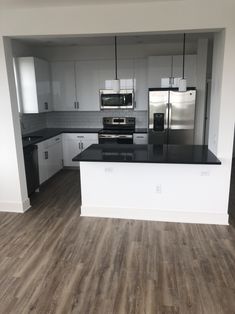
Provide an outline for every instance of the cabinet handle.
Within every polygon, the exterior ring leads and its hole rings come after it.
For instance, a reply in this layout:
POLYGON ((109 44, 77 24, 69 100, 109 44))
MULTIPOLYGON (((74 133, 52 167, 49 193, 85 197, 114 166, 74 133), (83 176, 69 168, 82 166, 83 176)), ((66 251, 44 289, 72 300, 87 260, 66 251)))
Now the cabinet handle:
POLYGON ((56 141, 59 141, 60 139, 61 138, 56 138, 56 141))
POLYGON ((79 109, 79 102, 77 100, 77 109, 79 109))
POLYGON ((83 142, 81 142, 81 148, 83 151, 83 142))
POLYGON ((76 110, 76 100, 74 103, 74 107, 76 110))
POLYGON ((44 155, 45 153, 45 159, 46 161, 49 157, 49 155, 48 151, 45 151, 44 155))
POLYGON ((84 138, 84 136, 77 136, 77 138, 84 138))
POLYGON ((48 110, 48 102, 45 102, 44 104, 45 110, 48 110))
POLYGON ((81 143, 79 141, 78 147, 79 145, 79 149, 81 149, 81 144, 80 146, 81 143))

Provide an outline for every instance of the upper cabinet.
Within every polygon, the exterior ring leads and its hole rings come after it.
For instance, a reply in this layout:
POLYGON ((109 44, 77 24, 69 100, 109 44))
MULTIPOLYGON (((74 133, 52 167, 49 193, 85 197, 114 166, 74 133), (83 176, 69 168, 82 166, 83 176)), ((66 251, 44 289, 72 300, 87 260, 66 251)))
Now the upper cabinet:
POLYGON ((148 76, 148 87, 151 88, 157 87, 161 87, 161 79, 164 78, 171 77, 172 56, 150 56, 148 59, 148 64, 147 68, 148 76))
MULTIPOLYGON (((195 87, 196 85, 196 72, 197 60, 197 56, 195 55, 186 55, 185 58, 185 77, 187 80, 187 86, 190 87, 195 87)), ((172 76, 175 77, 182 77, 183 65, 183 56, 181 55, 175 55, 177 56, 173 56, 173 67, 172 76)))
POLYGON ((99 102, 99 68, 100 70, 99 62, 95 60, 96 61, 80 61, 75 63, 76 71, 76 96, 78 107, 77 109, 81 111, 97 111, 100 109, 99 102))
POLYGON ((99 65, 97 61, 80 61, 76 62, 52 62, 51 66, 52 76, 52 85, 53 103, 53 107, 54 111, 95 111, 99 110, 99 82, 98 69, 99 65))
POLYGON ((48 62, 44 60, 32 57, 23 57, 15 59, 17 83, 20 106, 20 110, 24 113, 38 113, 51 111, 51 91, 50 74, 50 70, 48 62))
POLYGON ((136 59, 134 65, 134 71, 135 71, 134 75, 135 81, 134 79, 135 85, 135 110, 147 110, 148 108, 148 94, 147 73, 147 59, 143 58, 139 58, 141 59, 136 59))
MULTIPOLYGON (((183 55, 177 55, 175 56, 152 56, 148 58, 148 87, 151 88, 157 87, 161 87, 161 79, 164 78, 173 77, 178 78, 182 77, 183 65, 183 55)), ((185 77, 187 80, 187 85, 191 87, 196 87, 196 77, 197 55, 185 55, 185 77)))
POLYGON ((75 69, 74 62, 68 62, 52 62, 51 65, 52 90, 53 108, 54 111, 73 111, 77 110, 77 105, 75 79, 75 69))
MULTIPOLYGON (((115 77, 115 66, 114 59, 74 61, 65 61, 51 62, 50 67, 47 61, 32 57, 25 57, 16 59, 16 70, 18 87, 18 93, 21 110, 24 113, 36 113, 52 111, 99 111, 100 107, 99 90, 112 88, 112 81, 115 77)), ((174 56, 153 56, 142 58, 138 58, 118 59, 117 70, 122 89, 134 89, 135 95, 135 110, 147 110, 148 106, 148 88, 161 87, 161 79, 169 77, 182 77, 183 59, 181 54, 174 56)), ((187 85, 191 87, 196 87, 197 55, 186 55, 185 60, 185 76, 187 80, 187 85)))

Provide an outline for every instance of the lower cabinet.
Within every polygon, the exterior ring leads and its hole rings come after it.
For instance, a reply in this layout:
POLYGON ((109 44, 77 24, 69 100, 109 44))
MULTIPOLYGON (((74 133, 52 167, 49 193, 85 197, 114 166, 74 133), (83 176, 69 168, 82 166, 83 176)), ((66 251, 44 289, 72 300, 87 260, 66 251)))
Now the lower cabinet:
POLYGON ((143 144, 141 145, 145 144, 148 144, 148 134, 146 133, 134 133, 133 138, 133 143, 136 144, 141 144, 139 145, 143 144))
POLYGON ((98 144, 98 134, 96 133, 78 133, 64 133, 63 136, 63 158, 64 166, 71 167, 77 167, 79 166, 79 162, 73 162, 72 159, 88 147, 93 144, 98 144))
POLYGON ((63 159, 62 150, 62 134, 37 144, 38 148, 38 153, 39 175, 39 180, 40 184, 41 184, 47 180, 60 170, 63 166, 62 159, 63 159))

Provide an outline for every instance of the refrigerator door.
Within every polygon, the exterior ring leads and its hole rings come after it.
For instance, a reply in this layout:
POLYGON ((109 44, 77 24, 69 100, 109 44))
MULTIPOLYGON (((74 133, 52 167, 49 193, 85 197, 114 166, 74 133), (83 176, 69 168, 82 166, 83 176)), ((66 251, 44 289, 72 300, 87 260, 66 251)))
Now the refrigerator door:
POLYGON ((194 90, 190 90, 185 92, 174 91, 170 91, 169 106, 169 133, 168 144, 177 144, 182 145, 189 144, 194 145, 194 123, 195 113, 196 91, 194 90))
POLYGON ((168 111, 169 91, 167 90, 150 90, 149 93, 149 117, 148 121, 149 137, 149 143, 152 144, 163 144, 167 142, 168 130, 168 111))

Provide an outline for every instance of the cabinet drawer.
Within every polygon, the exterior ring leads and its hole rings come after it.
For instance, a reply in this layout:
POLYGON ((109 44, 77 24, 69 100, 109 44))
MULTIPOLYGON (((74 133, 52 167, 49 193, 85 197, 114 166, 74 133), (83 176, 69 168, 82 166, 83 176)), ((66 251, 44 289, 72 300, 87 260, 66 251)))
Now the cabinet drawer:
POLYGON ((73 140, 91 140, 98 141, 98 134, 96 133, 64 133, 63 135, 64 139, 73 140))
POLYGON ((60 135, 56 136, 46 141, 48 141, 48 146, 51 146, 57 143, 61 143, 62 139, 62 137, 63 136, 60 135))
POLYGON ((42 150, 43 150, 47 149, 50 145, 50 139, 49 139, 47 140, 46 140, 37 144, 38 148, 42 150))

